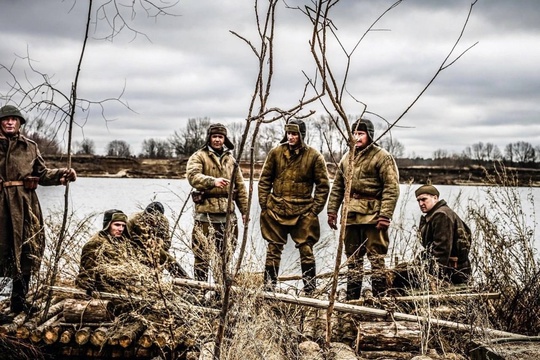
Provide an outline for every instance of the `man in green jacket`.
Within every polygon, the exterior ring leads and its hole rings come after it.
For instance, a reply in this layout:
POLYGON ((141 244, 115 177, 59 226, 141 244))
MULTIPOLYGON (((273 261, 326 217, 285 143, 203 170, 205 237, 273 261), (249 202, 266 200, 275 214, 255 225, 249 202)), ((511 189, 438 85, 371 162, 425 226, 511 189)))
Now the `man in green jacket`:
POLYGON ((182 277, 188 277, 186 273, 170 254, 161 248, 155 248, 136 236, 132 236, 127 225, 129 217, 120 210, 116 209, 111 209, 104 212, 102 230, 92 236, 82 248, 79 273, 76 279, 76 285, 90 293, 94 291, 100 291, 115 292, 119 290, 126 290, 130 292, 143 293, 147 286, 154 284, 155 278, 151 277, 148 284, 141 283, 145 277, 148 269, 161 269, 158 265, 163 265, 173 276, 182 277))
POLYGON ((189 184, 194 188, 193 197, 195 204, 194 226, 192 234, 192 246, 194 254, 194 271, 195 279, 199 281, 208 281, 210 264, 214 258, 219 258, 223 248, 223 243, 230 240, 225 238, 227 213, 229 212, 232 223, 232 240, 228 247, 228 253, 224 260, 228 261, 234 251, 235 244, 238 232, 234 203, 238 206, 244 222, 248 213, 248 206, 247 191, 240 168, 235 166, 235 160, 232 153, 234 146, 227 137, 227 130, 223 124, 218 123, 209 125, 205 145, 190 157, 187 164, 186 173, 189 184), (233 204, 228 204, 229 191, 233 192, 233 204), (232 184, 233 173, 235 180, 232 184))
POLYGON ((144 243, 150 245, 149 242, 165 251, 169 251, 171 244, 171 239, 169 226, 169 222, 164 213, 165 209, 162 203, 157 201, 154 201, 147 205, 145 209, 130 216, 128 222, 128 227, 132 236, 137 237, 144 243))
POLYGON ((264 280, 266 287, 270 290, 275 289, 283 249, 287 241, 287 236, 290 235, 300 252, 300 261, 305 293, 311 295, 316 288, 316 264, 313 252, 313 247, 320 237, 320 226, 318 215, 324 208, 329 192, 329 180, 325 160, 319 152, 305 143, 306 127, 304 121, 295 119, 288 122, 285 126, 285 136, 280 144, 269 152, 262 169, 258 186, 259 201, 261 208, 260 223, 262 236, 268 243, 265 264, 264 280))
POLYGON ((102 230, 92 236, 89 240, 83 247, 81 254, 79 273, 76 279, 77 286, 88 291, 115 291, 130 282, 125 276, 117 277, 108 273, 107 267, 117 268, 122 267, 127 264, 128 258, 131 261, 141 256, 136 250, 135 244, 131 241, 127 225, 128 217, 121 210, 115 209, 104 211, 102 230))
POLYGON ((372 288, 374 296, 381 296, 387 290, 387 282, 385 266, 385 258, 389 245, 388 229, 394 212, 399 195, 399 175, 397 166, 391 154, 374 143, 374 127, 372 121, 365 119, 358 119, 351 128, 356 141, 354 152, 345 154, 339 164, 333 183, 327 208, 329 225, 332 229, 337 230, 337 214, 345 195, 345 186, 347 170, 349 165, 349 157, 353 155, 350 201, 348 205, 345 234, 345 251, 348 266, 346 300, 352 300, 360 298, 363 279, 363 259, 366 254, 371 264, 372 274, 372 288))
POLYGON ((35 310, 26 300, 32 272, 39 270, 45 246, 44 222, 36 190, 37 186, 65 185, 69 182, 76 180, 76 172, 72 169, 48 169, 35 142, 21 134, 20 128, 26 121, 19 109, 11 105, 6 105, 0 108, 0 277, 11 277, 13 281, 10 306, 13 313, 28 312, 35 310))

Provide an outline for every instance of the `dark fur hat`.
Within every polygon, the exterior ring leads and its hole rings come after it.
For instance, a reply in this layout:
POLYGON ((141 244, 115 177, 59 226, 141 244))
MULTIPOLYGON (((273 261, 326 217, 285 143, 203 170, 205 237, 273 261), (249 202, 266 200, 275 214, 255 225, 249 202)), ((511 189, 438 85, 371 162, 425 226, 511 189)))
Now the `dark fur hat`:
POLYGON ((354 131, 363 131, 367 133, 371 141, 374 141, 375 134, 374 131, 374 126, 372 122, 370 120, 361 118, 357 120, 351 125, 351 130, 354 134, 354 131))
POLYGON ((165 209, 162 203, 156 201, 151 203, 145 208, 145 212, 150 214, 158 212, 162 214, 164 214, 165 209))
POLYGON ((211 135, 216 134, 220 134, 224 136, 225 137, 224 144, 229 150, 233 150, 234 146, 227 136, 227 131, 226 126, 220 123, 216 123, 210 125, 207 130, 207 134, 206 145, 210 144, 210 141, 211 135))
POLYGON ((103 223, 103 230, 107 230, 112 222, 119 221, 121 221, 127 224, 128 220, 128 218, 126 214, 122 211, 117 209, 111 209, 104 212, 103 223))

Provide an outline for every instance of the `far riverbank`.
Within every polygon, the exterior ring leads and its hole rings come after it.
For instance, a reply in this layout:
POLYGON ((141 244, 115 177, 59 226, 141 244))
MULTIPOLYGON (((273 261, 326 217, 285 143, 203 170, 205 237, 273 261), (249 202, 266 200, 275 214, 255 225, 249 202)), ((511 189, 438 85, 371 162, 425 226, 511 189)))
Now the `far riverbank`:
MULTIPOLYGON (((137 178, 159 178, 180 179, 185 178, 185 173, 187 158, 157 159, 146 159, 131 157, 119 157, 84 155, 74 155, 71 159, 71 165, 81 177, 114 177, 137 178)), ((401 159, 397 159, 401 183, 429 183, 444 185, 474 185, 485 184, 487 175, 501 175, 501 170, 496 171, 493 164, 480 165, 470 164, 441 165, 440 161, 401 159)), ((505 176, 512 179, 514 183, 520 186, 540 186, 540 168, 510 167, 505 167, 503 171, 505 176)), ((67 159, 66 155, 44 155, 49 168, 66 167, 67 159)), ((249 174, 251 167, 249 163, 241 162, 241 167, 245 178, 249 178, 249 174)), ((258 178, 263 162, 258 162, 253 166, 254 172, 254 179, 258 178)), ((328 163, 328 169, 332 177, 337 167, 333 164, 328 163)))

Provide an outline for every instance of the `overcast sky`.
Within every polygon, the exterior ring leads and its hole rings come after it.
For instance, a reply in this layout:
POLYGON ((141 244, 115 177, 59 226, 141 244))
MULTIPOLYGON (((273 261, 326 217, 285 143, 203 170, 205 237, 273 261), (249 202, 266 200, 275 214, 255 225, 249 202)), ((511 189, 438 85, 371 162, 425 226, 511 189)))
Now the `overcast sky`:
MULTIPOLYGON (((184 125, 188 118, 207 117, 220 122, 240 121, 246 117, 258 70, 256 59, 247 44, 231 34, 232 30, 257 44, 253 1, 246 0, 181 0, 169 12, 179 15, 148 19, 140 8, 129 25, 146 36, 125 29, 112 41, 100 39, 111 33, 103 19, 95 23, 82 66, 78 96, 93 101, 119 97, 134 111, 113 102, 106 102, 104 109, 105 121, 98 107, 92 107, 87 121, 80 113, 73 141, 81 141, 84 136, 95 141, 97 153, 104 153, 106 144, 115 139, 126 140, 135 153, 139 153, 142 140, 151 138, 165 139, 184 125)), ((415 106, 406 114, 391 134, 405 146, 405 155, 430 157, 437 148, 460 153, 464 148, 480 141, 494 143, 502 152, 507 143, 524 141, 540 147, 540 1, 479 0, 453 58, 478 41, 478 44, 439 76, 415 106)), ((347 87, 350 94, 344 101, 346 112, 354 116, 362 111, 356 100, 366 103, 369 110, 392 122, 402 114, 433 76, 459 36, 470 6, 469 0, 406 0, 383 17, 376 27, 380 31, 369 33, 353 55, 347 87)), ((28 87, 27 79, 36 85, 40 80, 22 57, 30 55, 34 69, 51 77, 56 87, 67 93, 74 77, 83 40, 87 1, 61 0, 39 1, 5 0, 0 3, 0 64, 10 67, 24 86, 28 87)), ((289 9, 280 1, 276 14, 275 67, 269 107, 288 108, 296 104, 301 96, 305 81, 304 73, 314 77, 314 64, 309 52, 310 22, 301 12, 289 9)), ((393 1, 342 0, 333 10, 331 16, 343 46, 350 51, 372 22, 391 5, 393 1)), ((0 104, 5 104, 13 79, 5 70, 0 70, 0 104)), ((334 42, 332 46, 332 69, 340 76, 345 66, 345 58, 334 42)), ((311 2, 304 0, 287 0, 291 7, 311 2)), ((313 103, 305 108, 323 114, 321 107, 313 103)))

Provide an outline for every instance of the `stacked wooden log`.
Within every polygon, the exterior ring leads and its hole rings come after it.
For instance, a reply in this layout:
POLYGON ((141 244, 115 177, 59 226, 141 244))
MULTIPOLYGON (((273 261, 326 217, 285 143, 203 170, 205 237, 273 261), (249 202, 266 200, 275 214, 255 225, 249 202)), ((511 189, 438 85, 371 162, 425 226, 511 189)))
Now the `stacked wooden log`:
MULTIPOLYGON (((120 295, 102 293, 94 294, 97 298, 90 298, 85 293, 75 289, 60 288, 54 290, 65 295, 53 297, 47 316, 41 313, 30 317, 23 314, 17 315, 10 324, 0 325, 0 336, 11 336, 42 347, 66 358, 73 357, 87 357, 146 358, 157 355, 163 351, 181 350, 186 352, 197 353, 197 340, 212 337, 214 329, 210 328, 205 330, 210 333, 203 333, 201 329, 184 327, 181 322, 159 323, 141 315, 129 318, 117 313, 114 300, 126 300, 120 295)), ((419 350, 422 336, 421 323, 429 320, 418 316, 380 309, 376 309, 350 303, 346 304, 337 302, 333 304, 334 311, 332 318, 332 339, 364 352, 390 350, 412 353, 419 350)), ((293 313, 302 314, 299 328, 305 338, 320 343, 324 343, 326 334, 328 301, 260 291, 254 295, 273 303, 285 304, 299 308, 293 313)), ((175 304, 175 306, 186 306, 187 311, 196 314, 205 312, 217 316, 219 309, 205 308, 190 304, 175 304)), ((207 284, 186 280, 175 280, 175 285, 214 290, 207 284)), ((428 319, 433 323, 456 330, 471 329, 460 324, 434 319, 428 319)), ((513 335, 488 329, 482 329, 491 331, 496 335, 506 336, 513 335)), ((232 292, 242 291, 233 287, 232 292)))

